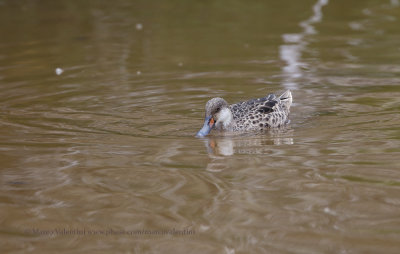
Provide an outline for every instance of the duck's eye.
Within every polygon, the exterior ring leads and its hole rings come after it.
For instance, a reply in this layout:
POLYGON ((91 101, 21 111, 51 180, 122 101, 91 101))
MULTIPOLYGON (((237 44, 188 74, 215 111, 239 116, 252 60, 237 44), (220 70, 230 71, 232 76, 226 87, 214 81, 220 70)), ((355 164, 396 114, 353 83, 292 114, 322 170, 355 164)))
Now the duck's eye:
POLYGON ((220 107, 219 106, 216 110, 217 114, 220 110, 220 107))

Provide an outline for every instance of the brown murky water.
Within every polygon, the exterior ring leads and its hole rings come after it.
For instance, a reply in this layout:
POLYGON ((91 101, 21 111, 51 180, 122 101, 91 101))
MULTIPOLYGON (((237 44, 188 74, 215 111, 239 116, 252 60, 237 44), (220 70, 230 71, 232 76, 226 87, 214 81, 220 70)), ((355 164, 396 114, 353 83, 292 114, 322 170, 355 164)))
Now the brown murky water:
POLYGON ((400 2, 396 0, 346 1, 311 0, 303 1, 137 1, 22 1, 0 0, 0 164, 0 236, 2 253, 227 253, 400 253, 400 2), (279 131, 231 136, 212 135, 203 140, 193 137, 202 125, 205 101, 219 95, 232 103, 292 88, 294 99, 290 128, 279 131))

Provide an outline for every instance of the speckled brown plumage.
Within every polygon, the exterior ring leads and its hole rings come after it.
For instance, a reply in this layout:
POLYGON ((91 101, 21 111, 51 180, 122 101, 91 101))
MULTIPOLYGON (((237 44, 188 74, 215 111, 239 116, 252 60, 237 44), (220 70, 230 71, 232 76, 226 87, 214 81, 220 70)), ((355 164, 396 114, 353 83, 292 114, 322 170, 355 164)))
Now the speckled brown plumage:
POLYGON ((271 128, 276 128, 287 124, 289 121, 288 117, 290 112, 290 107, 292 103, 292 93, 288 90, 278 97, 273 94, 270 94, 265 97, 237 103, 229 106, 225 100, 221 98, 213 98, 207 102, 205 110, 206 110, 204 126, 197 134, 197 136, 202 137, 208 134, 212 129, 216 129, 230 131, 240 131, 261 130, 271 128))
POLYGON ((259 130, 269 128, 273 128, 283 126, 289 122, 288 116, 291 103, 291 95, 290 91, 285 92, 289 98, 280 96, 282 97, 277 98, 273 93, 265 97, 237 103, 230 106, 234 121, 231 126, 234 131, 259 130))

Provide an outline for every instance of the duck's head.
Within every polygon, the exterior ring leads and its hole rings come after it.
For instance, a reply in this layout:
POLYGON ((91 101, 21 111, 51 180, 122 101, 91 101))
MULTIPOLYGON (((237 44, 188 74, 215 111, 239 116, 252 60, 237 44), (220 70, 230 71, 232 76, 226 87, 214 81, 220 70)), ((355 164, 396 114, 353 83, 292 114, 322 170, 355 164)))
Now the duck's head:
POLYGON ((196 137, 203 137, 207 135, 213 128, 222 129, 226 129, 231 123, 233 118, 228 103, 224 99, 220 98, 213 98, 206 103, 205 110, 205 119, 204 124, 201 130, 197 133, 196 137))

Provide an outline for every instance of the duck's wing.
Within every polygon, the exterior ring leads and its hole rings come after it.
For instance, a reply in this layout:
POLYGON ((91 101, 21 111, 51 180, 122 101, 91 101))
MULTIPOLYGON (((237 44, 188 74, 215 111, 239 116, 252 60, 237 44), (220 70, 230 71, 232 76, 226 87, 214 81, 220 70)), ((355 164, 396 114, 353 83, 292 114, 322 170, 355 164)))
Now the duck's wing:
POLYGON ((266 96, 266 97, 258 99, 260 102, 257 107, 257 112, 264 114, 270 113, 275 111, 275 106, 278 102, 278 100, 275 94, 270 94, 266 96))
POLYGON ((231 105, 231 111, 233 115, 233 117, 237 119, 240 118, 245 118, 248 116, 252 115, 267 114, 275 111, 275 106, 278 102, 277 98, 274 94, 270 94, 265 97, 237 103, 231 105))
POLYGON ((277 98, 275 94, 268 94, 265 98, 265 99, 270 100, 276 100, 276 98, 277 98))

